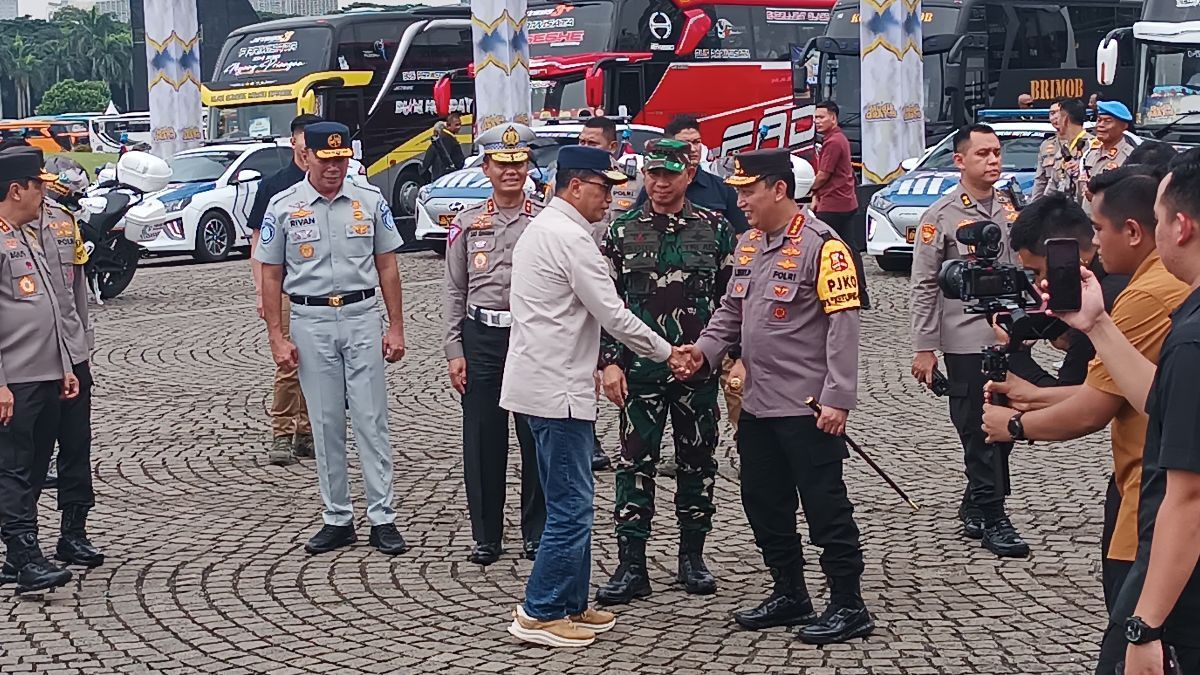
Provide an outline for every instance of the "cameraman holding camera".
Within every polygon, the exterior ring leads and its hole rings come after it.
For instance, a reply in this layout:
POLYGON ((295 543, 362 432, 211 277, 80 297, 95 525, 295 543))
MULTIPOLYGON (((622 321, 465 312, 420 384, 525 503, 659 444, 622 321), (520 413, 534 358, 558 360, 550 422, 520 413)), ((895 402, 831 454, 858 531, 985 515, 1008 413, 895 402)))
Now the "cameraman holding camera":
POLYGON ((1128 675, 1194 674, 1200 671, 1200 537, 1200 431, 1200 401, 1195 392, 1200 374, 1200 150, 1192 149, 1176 158, 1157 192, 1155 236, 1165 269, 1188 285, 1188 297, 1173 314, 1157 368, 1124 336, 1114 320, 1103 313, 1098 285, 1093 275, 1084 271, 1081 310, 1061 315, 1068 324, 1087 333, 1123 395, 1134 409, 1149 414, 1140 489, 1136 559, 1112 609, 1096 670, 1097 675, 1111 675, 1121 669, 1128 675), (1164 664, 1173 655, 1171 670, 1164 664))
MULTIPOLYGON (((1147 418, 1126 401, 1103 361, 1092 360, 1084 386, 1070 388, 1068 397, 1062 389, 1037 389, 1023 382, 988 383, 988 392, 1007 394, 1011 403, 1029 412, 996 405, 985 405, 984 428, 990 441, 1032 440, 1072 440, 1095 432, 1112 423, 1113 473, 1105 503, 1102 576, 1106 605, 1110 608, 1136 553, 1138 497, 1147 418)), ((1156 252, 1154 202, 1158 181, 1139 167, 1127 166, 1099 175, 1088 183, 1093 205, 1091 217, 1106 270, 1119 274, 1133 274, 1128 284, 1113 304, 1111 314, 1114 324, 1145 358, 1155 362, 1170 326, 1170 314, 1187 297, 1187 286, 1168 273, 1156 252)), ((1038 263, 1037 244, 1045 240, 1039 235, 1026 236, 1022 227, 1015 227, 1013 245, 1028 268, 1044 268, 1044 258, 1038 263)))
MULTIPOLYGON (((987 443, 981 428, 984 382, 982 347, 995 344, 996 338, 984 315, 965 313, 964 302, 943 297, 937 280, 944 261, 966 258, 972 250, 955 239, 960 226, 979 221, 993 221, 1004 229, 1003 243, 1007 242, 1009 225, 1018 215, 1011 196, 993 187, 1001 173, 1001 144, 992 127, 979 124, 964 127, 953 136, 955 166, 960 170, 960 184, 935 202, 923 215, 914 248, 911 284, 912 339, 915 352, 912 365, 912 376, 932 389, 937 367, 937 350, 943 351, 949 378, 949 414, 963 445, 968 485, 960 511, 965 537, 982 540, 986 548, 1001 557, 1025 557, 1030 551, 1003 510, 1007 491, 1008 455, 1011 445, 987 443)), ((1002 245, 998 261, 1012 263, 1012 253, 1002 245)))

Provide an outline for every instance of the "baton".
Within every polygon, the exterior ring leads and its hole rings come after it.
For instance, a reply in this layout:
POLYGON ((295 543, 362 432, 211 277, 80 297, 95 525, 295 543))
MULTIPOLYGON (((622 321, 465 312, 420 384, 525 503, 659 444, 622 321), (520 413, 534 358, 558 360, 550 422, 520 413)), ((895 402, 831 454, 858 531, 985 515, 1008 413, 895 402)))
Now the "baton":
MULTIPOLYGON (((844 433, 839 436, 909 505, 915 511, 919 510, 918 504, 913 501, 877 463, 855 442, 844 433)), ((812 396, 805 399, 806 405, 819 415, 822 409, 812 396)))

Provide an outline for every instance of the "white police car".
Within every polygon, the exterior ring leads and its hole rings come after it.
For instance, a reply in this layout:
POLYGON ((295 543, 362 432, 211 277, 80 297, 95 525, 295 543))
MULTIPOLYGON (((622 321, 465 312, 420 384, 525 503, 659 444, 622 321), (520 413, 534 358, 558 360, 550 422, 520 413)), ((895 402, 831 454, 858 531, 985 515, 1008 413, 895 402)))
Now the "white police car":
MULTIPOLYGON (((443 252, 449 226, 457 213, 489 197, 492 189, 489 181, 482 171, 482 155, 478 154, 468 159, 464 169, 446 175, 419 189, 417 200, 416 240, 437 251, 443 252)), ((574 144, 583 128, 583 124, 574 122, 565 124, 551 122, 532 128, 538 138, 531 143, 533 164, 526 185, 526 192, 531 195, 552 181, 559 148, 574 144)), ((655 127, 636 124, 619 124, 618 129, 626 142, 640 153, 646 141, 662 137, 662 129, 655 127)))
MULTIPOLYGON (((151 196, 163 203, 167 213, 163 220, 126 229, 126 237, 153 254, 171 255, 188 254, 203 262, 223 260, 236 249, 249 247, 251 233, 247 221, 261 179, 286 167, 293 160, 289 138, 274 140, 219 143, 177 153, 170 161, 173 173, 169 186, 151 196)), ((366 174, 361 163, 351 159, 351 172, 366 174)))

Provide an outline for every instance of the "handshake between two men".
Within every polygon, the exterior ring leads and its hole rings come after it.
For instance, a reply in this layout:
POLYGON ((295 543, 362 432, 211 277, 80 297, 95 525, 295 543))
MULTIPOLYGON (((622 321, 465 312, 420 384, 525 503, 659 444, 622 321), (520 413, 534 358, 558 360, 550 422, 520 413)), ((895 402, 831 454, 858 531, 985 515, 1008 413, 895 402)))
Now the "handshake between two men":
MULTIPOLYGON (((671 355, 667 362, 675 378, 679 380, 689 380, 709 366, 702 350, 694 344, 679 346, 673 346, 671 355)), ((609 365, 603 370, 601 380, 604 393, 607 399, 620 408, 624 408, 628 395, 628 385, 623 371, 619 365, 609 365)), ((845 432, 848 410, 826 405, 822 405, 816 424, 821 431, 834 436, 841 436, 845 432)), ((710 372, 713 376, 718 373, 710 372)))

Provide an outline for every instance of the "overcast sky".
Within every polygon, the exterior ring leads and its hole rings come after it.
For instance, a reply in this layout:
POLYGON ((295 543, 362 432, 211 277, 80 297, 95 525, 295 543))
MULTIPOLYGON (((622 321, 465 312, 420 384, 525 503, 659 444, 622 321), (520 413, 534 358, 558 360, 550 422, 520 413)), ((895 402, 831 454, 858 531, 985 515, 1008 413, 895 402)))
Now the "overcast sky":
MULTIPOLYGON (((47 19, 49 0, 18 0, 19 11, 19 15, 29 15, 35 18, 47 19)), ((421 4, 420 0, 370 0, 379 4, 393 5, 410 4, 421 4)), ((343 7, 353 3, 356 0, 339 0, 339 6, 343 7)))

